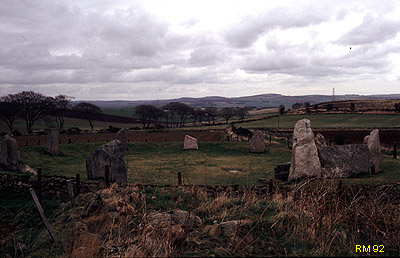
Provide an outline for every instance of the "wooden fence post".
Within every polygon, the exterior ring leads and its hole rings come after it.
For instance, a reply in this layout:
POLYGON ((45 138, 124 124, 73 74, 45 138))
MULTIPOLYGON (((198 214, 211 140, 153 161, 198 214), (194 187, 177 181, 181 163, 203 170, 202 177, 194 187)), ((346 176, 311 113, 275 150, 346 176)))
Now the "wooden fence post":
POLYGON ((105 173, 104 178, 105 182, 105 186, 108 187, 110 186, 110 172, 109 165, 105 165, 105 173))
POLYGON ((268 189, 269 194, 272 194, 273 192, 273 179, 269 179, 268 184, 269 184, 268 189))
POLYGON ((178 185, 182 185, 182 181, 181 172, 178 172, 178 185))
POLYGON ((76 195, 77 197, 80 193, 80 174, 76 174, 76 195))
POLYGON ((396 159, 397 159, 397 142, 394 142, 393 145, 393 158, 396 159))
POLYGON ((41 202, 42 200, 42 169, 40 166, 38 169, 37 187, 38 200, 41 202))
POLYGON ((67 180, 67 185, 69 197, 71 201, 73 208, 74 206, 74 196, 72 184, 72 180, 67 180))
POLYGON ((51 237, 54 242, 57 242, 56 237, 51 227, 49 222, 45 216, 44 213, 44 211, 36 195, 34 190, 31 188, 29 189, 32 197, 44 223, 51 237))

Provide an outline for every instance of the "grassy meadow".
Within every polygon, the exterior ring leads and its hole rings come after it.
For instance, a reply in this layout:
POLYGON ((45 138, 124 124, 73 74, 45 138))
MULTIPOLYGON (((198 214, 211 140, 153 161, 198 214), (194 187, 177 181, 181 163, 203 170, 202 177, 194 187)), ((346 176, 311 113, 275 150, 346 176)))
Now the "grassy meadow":
MULTIPOLYGON (((267 144, 266 152, 261 154, 249 153, 249 142, 221 142, 217 143, 205 142, 199 142, 199 151, 183 151, 183 143, 127 143, 128 149, 125 154, 125 159, 128 169, 128 182, 161 185, 176 185, 178 171, 182 174, 184 184, 217 185, 250 185, 259 184, 258 179, 266 179, 273 178, 274 166, 291 160, 291 152, 282 140, 281 144, 275 143, 267 144)), ((79 172, 82 179, 86 180, 86 160, 90 153, 103 143, 79 143, 75 144, 60 144, 60 155, 52 156, 46 153, 44 146, 20 148, 21 158, 21 164, 26 164, 35 169, 41 166, 43 175, 55 175, 73 177, 79 172)), ((391 182, 400 180, 400 161, 392 159, 390 155, 383 155, 382 171, 374 176, 365 175, 355 178, 345 179, 345 183, 356 184, 373 184, 391 182)), ((0 168, 0 172, 7 173, 11 172, 0 168)))

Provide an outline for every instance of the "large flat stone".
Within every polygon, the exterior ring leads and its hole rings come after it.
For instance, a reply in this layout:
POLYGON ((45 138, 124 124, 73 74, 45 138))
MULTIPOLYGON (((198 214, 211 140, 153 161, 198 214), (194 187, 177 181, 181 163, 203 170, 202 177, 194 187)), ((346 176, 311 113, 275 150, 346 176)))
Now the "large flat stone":
POLYGON ((363 144, 353 144, 349 145, 345 145, 325 146, 318 147, 318 154, 320 161, 322 169, 322 176, 329 178, 346 178, 354 176, 363 173, 370 173, 370 153, 367 145, 363 144))

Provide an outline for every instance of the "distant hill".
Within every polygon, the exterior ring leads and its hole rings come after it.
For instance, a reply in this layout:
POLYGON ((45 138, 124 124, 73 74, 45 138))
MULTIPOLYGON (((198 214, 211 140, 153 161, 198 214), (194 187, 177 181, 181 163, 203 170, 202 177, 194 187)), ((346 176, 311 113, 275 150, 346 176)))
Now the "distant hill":
MULTIPOLYGON (((281 105, 288 107, 297 102, 300 103, 308 102, 312 105, 315 104, 324 103, 332 101, 332 95, 313 95, 293 96, 289 96, 278 94, 262 94, 260 95, 228 98, 226 97, 212 96, 197 98, 182 97, 182 98, 166 100, 154 100, 132 101, 121 100, 105 101, 86 101, 107 109, 127 108, 145 104, 149 104, 157 106, 162 106, 172 102, 181 102, 193 107, 208 107, 212 106, 217 107, 227 107, 244 106, 258 108, 266 108, 277 107, 281 105)), ((339 95, 335 96, 335 101, 356 100, 365 99, 363 100, 373 99, 377 100, 382 99, 400 99, 400 94, 372 95, 358 95, 353 94, 349 95, 339 95)), ((76 101, 77 103, 81 101, 76 101)))

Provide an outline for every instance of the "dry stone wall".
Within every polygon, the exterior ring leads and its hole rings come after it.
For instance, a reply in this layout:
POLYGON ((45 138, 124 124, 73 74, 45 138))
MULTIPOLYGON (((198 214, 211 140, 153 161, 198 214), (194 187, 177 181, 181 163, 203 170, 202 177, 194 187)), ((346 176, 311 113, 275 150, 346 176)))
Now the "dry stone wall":
MULTIPOLYGON (((5 193, 29 194, 29 188, 36 189, 37 185, 37 176, 21 175, 16 175, 4 174, 0 176, 0 192, 5 193)), ((42 176, 42 195, 58 195, 66 197, 68 196, 67 184, 67 180, 72 178, 63 177, 55 176, 42 176)), ((100 182, 81 181, 80 188, 80 192, 83 193, 89 192, 99 188, 100 182)), ((76 189, 76 184, 74 179, 73 182, 73 188, 76 189)))

